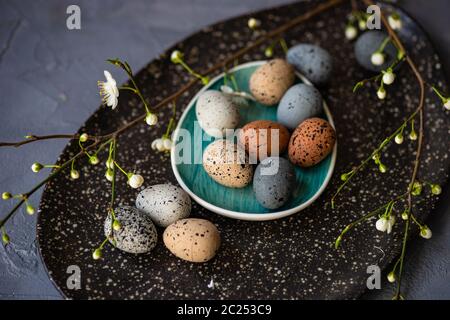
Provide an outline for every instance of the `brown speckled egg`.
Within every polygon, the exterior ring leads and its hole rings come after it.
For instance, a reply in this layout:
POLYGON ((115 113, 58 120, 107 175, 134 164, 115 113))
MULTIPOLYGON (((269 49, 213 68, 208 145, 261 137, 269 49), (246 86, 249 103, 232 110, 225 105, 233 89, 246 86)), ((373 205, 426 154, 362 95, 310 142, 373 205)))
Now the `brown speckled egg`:
POLYGON ((273 105, 278 103, 289 87, 294 83, 295 77, 294 67, 282 59, 275 59, 269 61, 258 68, 251 76, 249 85, 251 93, 256 99, 259 102, 266 105, 273 105))
POLYGON ((285 151, 288 145, 290 135, 288 130, 282 124, 267 120, 258 120, 246 124, 239 132, 239 144, 245 148, 250 158, 250 163, 255 163, 256 160, 260 161, 272 155, 279 155, 285 151))
POLYGON ((253 176, 253 166, 249 162, 245 150, 233 142, 225 139, 219 139, 210 144, 204 151, 203 156, 203 167, 209 176, 218 183, 227 187, 238 188, 242 188, 251 183, 253 176))
POLYGON ((180 220, 168 226, 163 233, 163 240, 165 245, 171 253, 180 258, 192 262, 206 262, 213 258, 216 254, 220 246, 220 234, 215 225, 207 220, 194 218, 180 220))
POLYGON ((326 120, 319 118, 311 118, 305 120, 296 128, 291 137, 288 148, 289 158, 291 162, 302 167, 309 167, 315 165, 324 159, 333 149, 336 139, 336 134, 334 129, 326 120))

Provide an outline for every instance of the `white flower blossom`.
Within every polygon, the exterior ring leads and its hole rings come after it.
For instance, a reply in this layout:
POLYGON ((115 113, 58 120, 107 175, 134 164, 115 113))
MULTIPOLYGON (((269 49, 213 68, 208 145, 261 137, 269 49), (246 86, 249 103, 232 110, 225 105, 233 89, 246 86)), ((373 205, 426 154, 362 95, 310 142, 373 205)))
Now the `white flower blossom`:
POLYGON ((146 123, 150 126, 156 125, 156 124, 158 120, 157 116, 156 115, 152 113, 148 113, 145 119, 146 123))
POLYGON ((388 22, 390 26, 393 30, 398 30, 402 28, 402 22, 399 16, 397 15, 389 15, 388 20, 388 22))
POLYGON ((380 52, 376 52, 371 55, 371 63, 374 65, 379 66, 383 64, 385 60, 384 55, 380 52))
POLYGON ((402 134, 400 133, 396 135, 394 141, 395 139, 395 143, 398 144, 402 144, 404 140, 404 138, 402 134))
POLYGON ((380 217, 376 222, 376 229, 379 231, 384 232, 388 229, 387 228, 388 219, 384 217, 380 217))
POLYGON ((392 227, 394 226, 395 222, 396 221, 394 216, 390 216, 390 217, 387 221, 387 226, 386 230, 387 234, 390 234, 392 231, 392 227))
POLYGON ((383 74, 382 80, 384 84, 389 85, 393 83, 395 79, 395 75, 390 69, 383 74))
POLYGON ((164 147, 163 140, 161 138, 157 138, 159 139, 156 139, 152 142, 151 147, 154 150, 160 151, 160 152, 164 151, 164 147))
POLYGON ((345 36, 348 40, 352 40, 356 38, 358 32, 356 28, 354 26, 350 25, 346 27, 345 32, 345 36))
POLYGON ((106 179, 111 182, 112 182, 114 177, 114 173, 112 169, 108 169, 105 174, 106 179))
POLYGON ((382 87, 380 87, 377 92, 377 95, 380 100, 382 100, 386 98, 386 90, 382 87))
POLYGON ((144 181, 144 178, 140 175, 134 174, 132 174, 129 176, 128 183, 130 186, 131 187, 136 189, 137 188, 141 187, 144 181))
POLYGON ((117 107, 118 103, 119 91, 117 87, 115 79, 112 76, 109 72, 105 70, 104 73, 106 79, 106 83, 105 81, 98 81, 98 86, 100 90, 100 94, 102 98, 103 103, 108 106, 113 108, 114 109, 117 107))

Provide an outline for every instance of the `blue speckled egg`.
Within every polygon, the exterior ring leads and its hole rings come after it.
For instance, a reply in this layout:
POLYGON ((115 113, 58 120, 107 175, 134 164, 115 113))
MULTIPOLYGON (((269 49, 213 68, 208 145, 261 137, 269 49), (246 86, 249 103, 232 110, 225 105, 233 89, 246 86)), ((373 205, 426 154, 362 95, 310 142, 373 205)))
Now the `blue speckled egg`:
POLYGON ((329 53, 321 47, 310 44, 299 44, 289 49, 287 53, 287 60, 290 64, 294 65, 296 69, 316 85, 320 85, 326 83, 330 79, 332 71, 332 59, 329 53))
POLYGON ((270 157, 261 161, 261 162, 256 169, 253 180, 253 188, 257 201, 264 207, 270 209, 276 209, 284 205, 289 199, 294 188, 295 180, 295 174, 294 167, 287 159, 276 157, 270 157))
POLYGON ((293 131, 298 125, 306 119, 317 115, 321 113, 323 109, 323 101, 320 92, 312 86, 304 84, 296 84, 289 89, 282 98, 277 110, 277 121, 293 131))
POLYGON ((383 52, 385 60, 383 64, 379 65, 379 66, 372 64, 371 59, 372 54, 379 49, 381 44, 388 36, 385 32, 379 31, 365 31, 357 40, 355 44, 355 54, 357 62, 363 67, 369 71, 378 72, 387 68, 396 60, 397 51, 394 45, 390 41, 386 45, 383 52))

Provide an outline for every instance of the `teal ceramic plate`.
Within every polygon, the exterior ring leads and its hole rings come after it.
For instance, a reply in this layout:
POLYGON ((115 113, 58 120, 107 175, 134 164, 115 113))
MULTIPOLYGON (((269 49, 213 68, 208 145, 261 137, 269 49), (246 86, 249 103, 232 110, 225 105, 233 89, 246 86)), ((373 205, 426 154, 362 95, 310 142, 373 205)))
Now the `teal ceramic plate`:
MULTIPOLYGON (((244 220, 271 220, 281 218, 298 212, 312 204, 325 189, 332 175, 335 163, 337 150, 337 143, 330 155, 316 166, 307 169, 296 167, 296 186, 290 201, 282 207, 275 210, 270 210, 263 207, 258 203, 254 195, 252 185, 239 189, 228 188, 217 183, 205 172, 201 163, 201 157, 205 148, 214 140, 201 130, 195 123, 197 119, 195 111, 196 103, 200 94, 207 90, 219 90, 224 83, 224 73, 215 78, 206 86, 202 88, 190 102, 181 117, 173 137, 177 145, 181 144, 190 151, 189 157, 179 147, 172 148, 171 157, 172 168, 176 178, 183 189, 199 204, 209 210, 228 217, 244 220), (197 137, 200 130, 203 138, 191 140, 191 143, 182 144, 187 131, 193 137, 197 137)), ((262 105, 256 102, 250 101, 249 106, 240 108, 241 126, 255 120, 271 120, 276 121, 276 107, 270 107, 262 105)), ((251 75, 264 61, 256 61, 240 65, 229 71, 234 73, 239 89, 246 92, 250 92, 248 86, 251 75)), ((333 119, 325 102, 324 105, 324 112, 321 116, 329 121, 334 128, 333 119)), ((297 82, 302 82, 311 85, 309 81, 301 75, 297 73, 297 82)))

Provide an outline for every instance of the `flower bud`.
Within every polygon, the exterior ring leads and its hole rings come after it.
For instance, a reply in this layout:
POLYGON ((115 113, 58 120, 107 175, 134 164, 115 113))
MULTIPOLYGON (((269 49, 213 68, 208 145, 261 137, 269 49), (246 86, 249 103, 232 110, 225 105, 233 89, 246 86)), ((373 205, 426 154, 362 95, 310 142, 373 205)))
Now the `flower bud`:
POLYGON ((99 248, 98 248, 93 252, 92 256, 94 260, 99 260, 102 256, 102 250, 99 248))
POLYGON ((264 53, 267 58, 271 58, 273 55, 273 48, 271 47, 267 47, 264 52, 264 53))
POLYGON ((111 182, 112 182, 114 177, 114 173, 112 169, 107 169, 107 170, 105 174, 106 179, 111 182))
POLYGON ((414 196, 419 196, 421 194, 422 190, 422 184, 420 182, 416 181, 413 184, 411 194, 414 196))
POLYGON ((341 180, 345 182, 345 180, 346 182, 348 178, 348 174, 347 173, 343 173, 345 174, 342 174, 340 178, 341 178, 341 180))
POLYGON ((408 213, 409 212, 405 211, 401 214, 401 218, 404 220, 407 220, 408 218, 408 213))
POLYGON ((427 226, 423 226, 420 230, 420 236, 425 239, 430 239, 432 236, 432 232, 427 226))
POLYGON ((379 165, 379 171, 382 173, 386 173, 387 171, 387 166, 381 163, 379 165))
POLYGON ((36 162, 32 164, 31 169, 32 171, 36 173, 40 171, 43 167, 43 165, 37 162, 36 162))
POLYGON ((168 138, 163 138, 162 142, 163 142, 164 149, 168 151, 171 149, 172 145, 172 140, 168 138))
POLYGON ((392 271, 388 273, 387 278, 390 283, 394 283, 396 281, 396 277, 394 271, 392 271))
POLYGON ((431 184, 431 191, 433 195, 440 195, 442 191, 442 189, 440 185, 436 184, 431 184))
POLYGON ((27 205, 26 206, 26 210, 29 215, 33 215, 35 213, 35 209, 29 204, 27 205))
POLYGON ((386 90, 382 87, 380 87, 377 91, 377 95, 380 100, 382 100, 386 98, 386 90))
POLYGON ((371 63, 374 65, 379 66, 383 64, 385 60, 384 55, 380 52, 376 52, 371 55, 371 63))
POLYGON ((362 19, 358 22, 359 29, 362 30, 366 30, 367 27, 366 20, 362 19))
POLYGON ((358 32, 356 28, 352 25, 348 25, 345 30, 345 36, 348 40, 352 40, 356 38, 358 32))
POLYGON ((417 140, 418 136, 417 138, 417 134, 414 130, 412 131, 411 131, 409 135, 409 139, 415 141, 413 140, 417 140))
POLYGON ((144 178, 140 175, 135 174, 131 173, 129 176, 128 183, 130 186, 131 187, 136 189, 137 188, 141 187, 144 181, 144 178))
POLYGON ((391 71, 393 70, 389 70, 385 72, 382 77, 382 80, 384 84, 389 85, 393 83, 395 79, 395 74, 391 71))
POLYGON ((177 64, 181 62, 183 58, 183 54, 178 50, 174 50, 176 51, 173 51, 171 55, 171 59, 172 63, 177 64))
POLYGON ((71 178, 74 180, 78 179, 80 176, 79 171, 74 169, 72 169, 70 173, 71 178))
POLYGON ((387 230, 388 226, 388 219, 384 217, 380 217, 376 222, 376 228, 378 231, 385 232, 387 230))
POLYGON ((249 28, 254 30, 254 29, 258 28, 261 24, 262 23, 258 20, 254 18, 250 18, 248 21, 248 26, 249 28))
POLYGON ((2 199, 4 200, 8 200, 8 199, 12 198, 12 194, 8 192, 3 192, 2 195, 2 199))
POLYGON ((404 134, 400 133, 396 135, 394 141, 395 139, 395 143, 398 144, 402 144, 404 140, 403 135, 404 134))
POLYGON ((450 98, 447 98, 444 103, 444 106, 446 110, 450 110, 450 98))
POLYGON ((388 22, 390 26, 393 30, 398 30, 402 28, 402 22, 398 14, 392 14, 388 16, 388 22))
POLYGON ((119 231, 121 228, 122 227, 119 221, 118 220, 114 220, 112 226, 115 231, 119 231))
POLYGON ((10 241, 10 237, 4 232, 2 235, 2 240, 5 245, 9 243, 10 241))
POLYGON ((156 115, 152 113, 148 113, 145 119, 146 123, 150 126, 152 126, 156 124, 158 120, 157 116, 156 115))
POLYGON ((114 160, 110 158, 105 162, 106 167, 109 169, 113 169, 114 167, 114 160))
POLYGON ((91 156, 89 159, 89 163, 93 165, 97 165, 99 162, 99 160, 97 156, 95 155, 91 156))
POLYGON ((79 141, 83 143, 84 142, 86 142, 89 138, 88 134, 86 133, 84 133, 80 135, 79 141))

